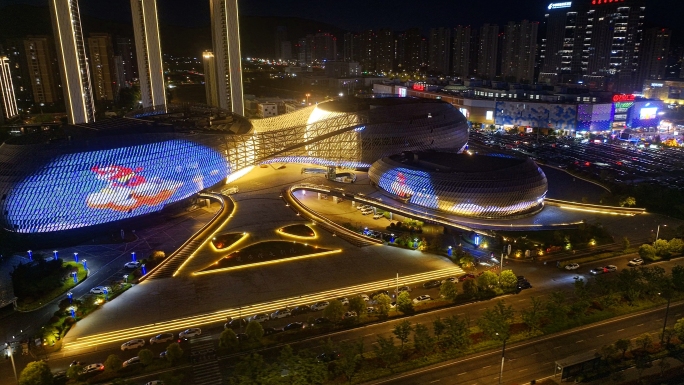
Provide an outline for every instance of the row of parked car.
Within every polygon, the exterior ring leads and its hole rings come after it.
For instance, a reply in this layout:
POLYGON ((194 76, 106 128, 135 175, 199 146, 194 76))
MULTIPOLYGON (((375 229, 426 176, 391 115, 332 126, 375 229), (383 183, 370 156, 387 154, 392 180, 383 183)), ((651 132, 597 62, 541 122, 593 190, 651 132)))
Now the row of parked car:
POLYGON ((360 211, 362 215, 367 215, 374 214, 372 219, 379 219, 383 217, 383 214, 377 213, 376 214, 372 206, 368 205, 365 205, 361 204, 363 205, 357 205, 356 208, 360 211))

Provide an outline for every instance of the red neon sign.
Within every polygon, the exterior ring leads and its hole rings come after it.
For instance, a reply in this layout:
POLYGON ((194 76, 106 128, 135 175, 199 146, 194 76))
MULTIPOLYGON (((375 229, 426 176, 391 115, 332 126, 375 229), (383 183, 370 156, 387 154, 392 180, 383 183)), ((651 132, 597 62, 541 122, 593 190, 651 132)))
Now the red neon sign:
POLYGON ((591 4, 593 5, 600 4, 605 4, 612 3, 623 2, 626 0, 592 0, 591 4))
POLYGON ((613 102, 624 102, 633 101, 635 100, 635 96, 632 94, 617 94, 612 97, 613 102))
POLYGON ((415 83, 414 85, 413 83, 412 89, 418 91, 424 91, 425 87, 423 84, 415 83))

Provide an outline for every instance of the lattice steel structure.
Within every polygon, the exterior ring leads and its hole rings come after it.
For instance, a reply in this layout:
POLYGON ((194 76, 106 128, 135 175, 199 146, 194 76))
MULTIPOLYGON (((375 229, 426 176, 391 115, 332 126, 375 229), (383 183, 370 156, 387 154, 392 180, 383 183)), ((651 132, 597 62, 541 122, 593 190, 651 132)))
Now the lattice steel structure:
POLYGON ((369 177, 372 182, 390 196, 417 205, 462 216, 482 218, 508 218, 534 214, 542 209, 548 186, 546 177, 541 169, 530 159, 435 152, 410 152, 383 158, 375 162, 369 170, 369 177))

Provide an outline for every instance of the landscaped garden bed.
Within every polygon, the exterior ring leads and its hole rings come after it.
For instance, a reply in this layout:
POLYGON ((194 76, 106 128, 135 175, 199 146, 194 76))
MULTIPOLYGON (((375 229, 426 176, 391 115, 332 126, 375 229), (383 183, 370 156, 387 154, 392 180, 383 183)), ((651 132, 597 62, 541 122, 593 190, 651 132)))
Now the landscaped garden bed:
POLYGON ((315 238, 316 234, 309 226, 302 224, 298 224, 294 225, 290 225, 281 228, 277 231, 285 235, 300 237, 311 238, 315 238))
POLYGON ((216 249, 221 250, 227 249, 233 245, 238 241, 245 236, 245 233, 227 233, 225 234, 219 234, 212 238, 212 244, 216 249))

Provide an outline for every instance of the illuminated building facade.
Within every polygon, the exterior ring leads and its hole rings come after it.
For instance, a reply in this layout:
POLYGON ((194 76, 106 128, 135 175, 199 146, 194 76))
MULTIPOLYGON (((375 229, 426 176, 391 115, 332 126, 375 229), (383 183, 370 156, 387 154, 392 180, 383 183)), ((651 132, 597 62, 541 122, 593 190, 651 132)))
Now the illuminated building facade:
POLYGON ((206 100, 206 104, 217 107, 219 106, 218 101, 218 94, 216 78, 216 64, 214 54, 210 51, 204 51, 203 54, 204 80, 206 100))
POLYGON ((368 171, 371 183, 393 198, 416 205, 460 216, 495 219, 531 215, 542 209, 548 186, 546 177, 541 169, 529 158, 459 154, 444 152, 423 151, 425 152, 408 152, 383 158, 375 162, 368 171))
POLYGON ((58 90, 58 72, 55 67, 55 54, 53 45, 49 38, 44 36, 33 36, 25 38, 23 42, 26 59, 26 65, 30 81, 31 92, 33 96, 33 102, 39 104, 50 104, 55 103, 61 100, 61 96, 58 90))
POLYGON ((95 93, 96 100, 112 101, 116 99, 118 95, 119 85, 114 62, 113 47, 111 37, 107 34, 91 34, 88 40, 88 44, 90 55, 92 82, 95 93))
POLYGON ((240 45, 237 0, 210 0, 211 19, 213 50, 216 73, 216 85, 218 97, 218 106, 239 115, 244 115, 244 103, 240 45))
POLYGON ((93 122, 95 118, 95 110, 92 91, 89 66, 87 60, 84 37, 82 32, 79 9, 77 0, 50 0, 50 8, 60 70, 65 101, 70 124, 77 124, 93 122))
POLYGON ((0 96, 1 102, 0 106, 2 110, 1 113, 3 119, 12 119, 19 115, 12 78, 10 70, 10 62, 8 57, 0 56, 0 96))
POLYGON ((137 58, 142 104, 144 108, 155 106, 160 110, 164 110, 166 103, 163 66, 157 14, 156 0, 131 0, 131 10, 133 18, 133 25, 137 58))

